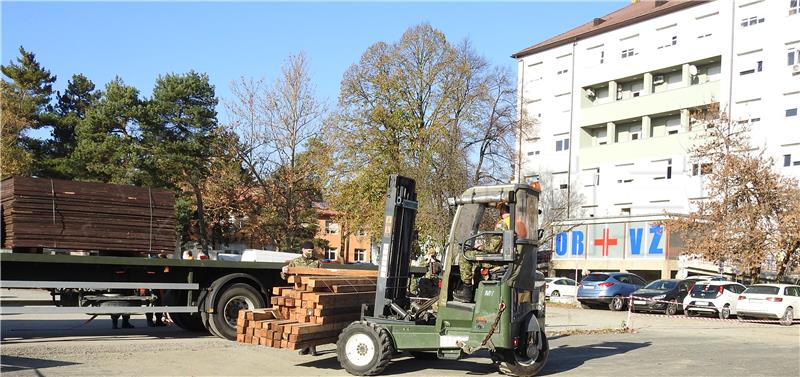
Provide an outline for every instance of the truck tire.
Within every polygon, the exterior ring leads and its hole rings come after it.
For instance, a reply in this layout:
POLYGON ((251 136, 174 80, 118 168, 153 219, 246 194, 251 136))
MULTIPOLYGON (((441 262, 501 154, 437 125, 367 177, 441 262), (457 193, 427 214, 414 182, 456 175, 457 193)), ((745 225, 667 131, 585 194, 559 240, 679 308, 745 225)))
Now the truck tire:
POLYGON ((514 350, 506 350, 503 358, 505 361, 501 362, 499 366, 500 372, 507 375, 516 376, 533 376, 540 372, 544 367, 547 361, 549 354, 549 344, 545 333, 541 330, 540 335, 542 338, 542 348, 534 361, 526 355, 520 355, 514 350))
POLYGON ((234 283, 223 288, 223 292, 218 296, 214 305, 214 313, 210 315, 209 322, 212 333, 215 333, 223 338, 236 341, 236 323, 240 309, 251 309, 262 308, 266 305, 264 299, 258 291, 250 285, 242 283, 234 283))
POLYGON ((350 374, 360 376, 369 376, 381 373, 389 363, 395 351, 393 343, 388 331, 376 324, 366 321, 358 321, 351 324, 342 331, 337 342, 337 357, 342 367, 350 374))
POLYGON ((204 325, 201 317, 199 313, 170 313, 170 317, 175 324, 179 327, 187 331, 196 332, 208 332, 208 329, 204 325))

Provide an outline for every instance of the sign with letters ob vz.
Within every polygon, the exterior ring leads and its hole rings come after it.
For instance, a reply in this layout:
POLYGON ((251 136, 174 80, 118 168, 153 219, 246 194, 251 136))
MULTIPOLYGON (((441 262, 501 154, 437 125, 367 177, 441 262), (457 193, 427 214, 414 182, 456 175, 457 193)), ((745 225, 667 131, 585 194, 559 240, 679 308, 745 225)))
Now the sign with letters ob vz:
POLYGON ((597 259, 646 258, 661 259, 665 257, 667 233, 663 225, 649 222, 632 222, 625 223, 592 224, 558 232, 554 239, 555 258, 566 259, 597 259))

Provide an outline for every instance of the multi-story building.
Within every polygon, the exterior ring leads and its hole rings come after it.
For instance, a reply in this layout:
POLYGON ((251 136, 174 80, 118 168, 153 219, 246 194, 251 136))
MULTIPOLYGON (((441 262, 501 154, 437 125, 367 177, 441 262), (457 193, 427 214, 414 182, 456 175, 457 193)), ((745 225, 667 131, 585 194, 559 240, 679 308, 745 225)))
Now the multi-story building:
MULTIPOLYGON (((535 134, 521 141, 522 163, 517 168, 522 178, 540 177, 549 189, 580 193, 580 218, 591 218, 591 224, 577 227, 586 237, 575 237, 571 231, 556 239, 555 269, 645 270, 665 277, 676 274, 678 253, 653 254, 652 258, 663 261, 656 266, 640 263, 631 242, 642 242, 636 238, 635 218, 645 218, 655 224, 664 213, 688 213, 693 201, 704 198, 703 179, 712 166, 689 159, 688 152, 703 130, 694 125, 693 112, 716 103, 735 120, 750 122, 753 145, 764 148, 782 174, 800 178, 800 20, 800 0, 635 1, 629 5, 513 54, 518 61, 518 88, 520 107, 527 117, 537 122, 535 134), (620 253, 599 252, 603 239, 616 241, 620 253), (567 250, 586 250, 585 254, 558 253, 567 250), (619 217, 631 217, 630 221, 619 222, 619 217)), ((673 239, 664 233, 662 239, 673 239)))
POLYGON ((339 213, 326 208, 322 205, 318 205, 317 210, 319 215, 318 222, 318 230, 315 238, 328 241, 328 247, 324 250, 316 250, 318 258, 336 263, 372 263, 372 253, 371 240, 369 234, 364 231, 357 231, 353 233, 345 234, 341 225, 339 213))

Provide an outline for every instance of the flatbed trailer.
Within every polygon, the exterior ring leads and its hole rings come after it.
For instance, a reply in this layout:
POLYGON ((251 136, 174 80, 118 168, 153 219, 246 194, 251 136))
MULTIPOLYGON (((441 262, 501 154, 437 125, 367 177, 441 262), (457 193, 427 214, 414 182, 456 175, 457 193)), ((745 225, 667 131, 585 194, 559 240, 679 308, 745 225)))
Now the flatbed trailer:
MULTIPOLYGON (((18 301, 0 300, 0 314, 51 313, 119 314, 168 313, 176 325, 190 331, 208 331, 222 338, 236 340, 236 321, 239 310, 269 307, 272 287, 288 285, 279 275, 283 264, 279 263, 173 259, 140 257, 53 255, 44 253, 14 253, 8 250, 0 254, 0 289, 43 289, 51 292, 51 301, 18 301)), ((375 269, 375 266, 357 265, 332 265, 325 265, 331 268, 375 269)))

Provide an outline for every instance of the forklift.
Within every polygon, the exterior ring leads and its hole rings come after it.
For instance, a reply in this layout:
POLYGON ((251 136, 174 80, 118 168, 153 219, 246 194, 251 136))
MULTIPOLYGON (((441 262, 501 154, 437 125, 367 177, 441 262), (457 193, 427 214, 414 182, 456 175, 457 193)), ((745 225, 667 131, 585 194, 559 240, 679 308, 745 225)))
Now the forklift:
POLYGON ((410 263, 417 203, 414 179, 392 174, 389 179, 385 210, 385 222, 379 259, 376 295, 374 304, 362 306, 361 320, 352 323, 342 331, 337 342, 337 357, 342 367, 352 375, 375 375, 381 373, 398 352, 409 352, 413 357, 455 360, 485 349, 503 373, 516 376, 532 376, 541 371, 547 361, 549 349, 545 331, 545 308, 544 275, 537 270, 538 244, 542 231, 529 232, 525 229, 537 229, 539 188, 522 183, 468 188, 460 197, 449 199, 448 204, 456 208, 445 250, 444 267, 438 296, 427 298, 412 297, 409 291, 410 263), (458 265, 459 261, 469 261, 483 269, 474 276, 474 302, 458 302, 452 293, 463 284, 458 265), (496 231, 492 226, 498 218, 491 213, 500 203, 509 207, 511 230, 496 231))

